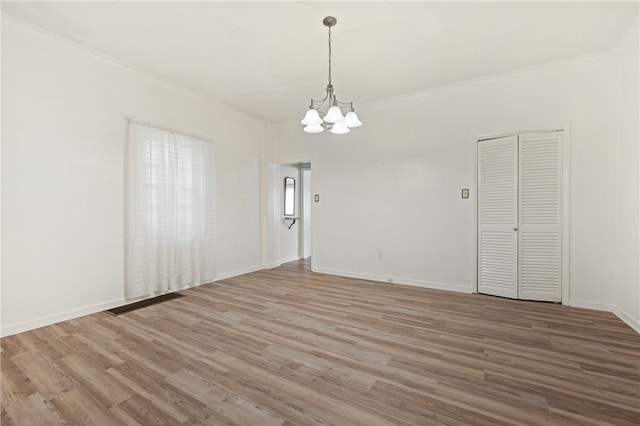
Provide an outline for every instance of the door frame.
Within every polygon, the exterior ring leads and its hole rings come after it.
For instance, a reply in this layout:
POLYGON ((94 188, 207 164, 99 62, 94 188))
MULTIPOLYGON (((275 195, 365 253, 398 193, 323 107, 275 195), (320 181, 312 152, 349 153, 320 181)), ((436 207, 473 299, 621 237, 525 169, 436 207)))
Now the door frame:
POLYGON ((480 134, 473 138, 473 182, 471 199, 473 199, 472 208, 473 239, 472 254, 472 274, 471 293, 478 293, 478 191, 478 143, 483 140, 529 133, 552 131, 563 131, 562 146, 562 261, 561 303, 569 306, 571 293, 570 256, 570 200, 571 128, 570 123, 566 122, 558 125, 546 126, 480 134))
POLYGON ((313 250, 312 246, 313 242, 312 235, 312 225, 313 221, 312 216, 313 205, 311 185, 310 185, 312 181, 311 162, 300 163, 300 182, 299 186, 300 200, 300 211, 299 248, 299 255, 301 259, 304 259, 306 241, 309 240, 310 248, 310 255, 313 259, 313 250), (307 221, 309 226, 309 235, 306 234, 305 229, 307 226, 307 221), (305 199, 308 195, 309 200, 309 204, 305 206, 305 199), (309 167, 302 167, 302 164, 309 164, 309 167), (308 221, 304 218, 308 216, 308 221), (307 187, 307 179, 309 184, 307 187), (308 187, 308 191, 304 190, 308 187))
MULTIPOLYGON (((281 242, 279 231, 282 225, 282 210, 283 203, 282 196, 282 183, 278 176, 283 166, 292 166, 298 168, 300 173, 300 177, 296 183, 296 197, 298 202, 296 202, 296 216, 300 216, 296 221, 295 226, 298 233, 298 248, 297 253, 300 259, 303 232, 301 228, 303 221, 299 213, 302 213, 302 197, 303 193, 302 176, 303 165, 307 165, 310 170, 313 163, 309 160, 298 160, 276 163, 267 163, 275 169, 271 171, 272 176, 267 177, 268 182, 264 183, 267 190, 264 195, 265 199, 263 203, 267 212, 263 221, 263 239, 264 237, 263 248, 264 251, 263 258, 268 258, 268 261, 263 260, 263 264, 268 265, 264 268, 270 269, 281 265, 283 259, 280 258, 281 242), (273 240, 269 246, 269 242, 268 235, 273 235, 273 240), (272 253, 267 257, 267 246, 272 253)), ((314 221, 311 217, 311 261, 313 270, 314 236, 314 221)), ((310 211, 312 217, 315 203, 311 202, 310 211)), ((311 186, 310 191, 313 195, 313 179, 311 179, 311 186)))

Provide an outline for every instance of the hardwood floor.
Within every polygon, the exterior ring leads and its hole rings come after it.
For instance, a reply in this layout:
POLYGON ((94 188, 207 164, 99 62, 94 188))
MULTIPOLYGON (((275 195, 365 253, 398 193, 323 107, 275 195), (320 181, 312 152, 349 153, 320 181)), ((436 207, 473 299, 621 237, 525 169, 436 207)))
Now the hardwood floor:
POLYGON ((640 336, 611 313, 366 281, 310 273, 305 262, 295 262, 278 268, 249 274, 180 292, 183 297, 116 316, 101 313, 2 338, 2 425, 238 424, 249 425, 335 424, 340 425, 430 425, 593 424, 640 425, 640 336))

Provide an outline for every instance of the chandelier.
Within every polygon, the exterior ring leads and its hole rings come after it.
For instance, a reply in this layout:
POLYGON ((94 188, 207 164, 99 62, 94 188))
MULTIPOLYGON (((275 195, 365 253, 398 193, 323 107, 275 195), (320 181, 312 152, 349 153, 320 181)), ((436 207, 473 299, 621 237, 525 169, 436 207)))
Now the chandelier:
POLYGON ((328 16, 323 19, 323 23, 328 29, 328 50, 329 54, 328 67, 328 84, 326 88, 326 96, 321 100, 317 101, 311 100, 308 110, 304 118, 301 122, 305 126, 304 131, 308 133, 322 133, 325 129, 334 134, 345 134, 349 132, 351 128, 359 127, 362 123, 359 120, 353 108, 353 102, 341 102, 335 97, 331 75, 331 27, 337 24, 336 17, 328 16))

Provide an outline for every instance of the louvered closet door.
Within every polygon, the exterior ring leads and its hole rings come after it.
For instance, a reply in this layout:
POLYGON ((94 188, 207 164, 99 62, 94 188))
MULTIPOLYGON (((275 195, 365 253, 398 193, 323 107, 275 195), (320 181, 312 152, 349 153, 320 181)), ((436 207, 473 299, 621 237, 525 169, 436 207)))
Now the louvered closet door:
POLYGON ((520 185, 519 196, 519 299, 557 301, 561 301, 561 255, 562 251, 561 210, 561 184, 562 180, 561 169, 561 144, 562 132, 555 131, 519 135, 519 181, 520 185))
POLYGON ((487 294, 513 298, 518 298, 517 254, 518 250, 517 230, 518 170, 518 140, 516 135, 492 140, 480 141, 478 145, 478 261, 478 292, 487 294))

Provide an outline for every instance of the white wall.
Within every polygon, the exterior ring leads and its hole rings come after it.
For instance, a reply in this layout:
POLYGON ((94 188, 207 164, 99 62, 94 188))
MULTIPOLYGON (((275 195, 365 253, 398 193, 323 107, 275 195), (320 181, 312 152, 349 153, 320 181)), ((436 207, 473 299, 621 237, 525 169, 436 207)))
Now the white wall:
POLYGON ((95 58, 14 21, 2 19, 2 204, 3 208, 2 239, 2 335, 119 305, 124 298, 124 230, 124 169, 127 116, 196 134, 215 141, 217 186, 217 272, 220 277, 260 268, 262 264, 260 202, 261 152, 266 133, 265 123, 252 117, 209 102, 155 80, 95 58))
POLYGON ((635 326, 640 333, 640 223, 639 204, 640 200, 639 157, 639 119, 640 113, 638 104, 639 89, 639 35, 637 24, 621 41, 617 54, 619 65, 619 149, 617 157, 615 228, 615 261, 614 278, 615 290, 613 303, 617 314, 635 326))
MULTIPOLYGON (((218 195, 217 221, 218 277, 249 271, 287 258, 290 249, 283 249, 281 207, 270 195, 272 180, 281 188, 278 164, 312 160, 314 175, 311 192, 321 194, 320 203, 313 203, 313 261, 315 270, 464 291, 472 289, 473 254, 473 190, 469 200, 460 199, 460 188, 473 188, 474 138, 484 133, 530 130, 569 122, 571 143, 571 304, 621 311, 638 323, 638 172, 637 39, 616 58, 603 54, 568 63, 365 106, 356 105, 364 126, 345 136, 304 134, 298 120, 274 125, 228 109, 81 52, 22 25, 3 19, 2 38, 2 335, 115 306, 123 301, 124 159, 127 115, 216 140, 218 195)), ((348 88, 338 88, 348 99, 348 88)))
MULTIPOLYGON (((314 169, 313 192, 320 194, 320 203, 314 203, 313 270, 361 277, 463 291, 473 289, 474 204, 477 196, 472 189, 470 200, 460 199, 461 188, 474 188, 474 138, 487 133, 534 130, 568 123, 571 148, 571 272, 570 304, 601 309, 611 309, 614 260, 618 109, 616 67, 611 54, 600 54, 559 64, 360 107, 356 104, 363 126, 341 136, 328 134, 306 135, 297 120, 277 125, 274 154, 280 162, 297 158, 310 158, 314 169)), ((338 87, 344 97, 348 99, 348 87, 338 87)))
POLYGON ((284 219, 284 177, 291 177, 295 179, 295 217, 300 217, 301 207, 301 190, 302 190, 299 167, 291 165, 280 165, 280 176, 276 184, 280 201, 279 208, 280 251, 280 255, 277 263, 283 263, 299 259, 299 242, 301 225, 301 221, 297 220, 295 224, 289 228, 292 222, 290 219, 284 219))

